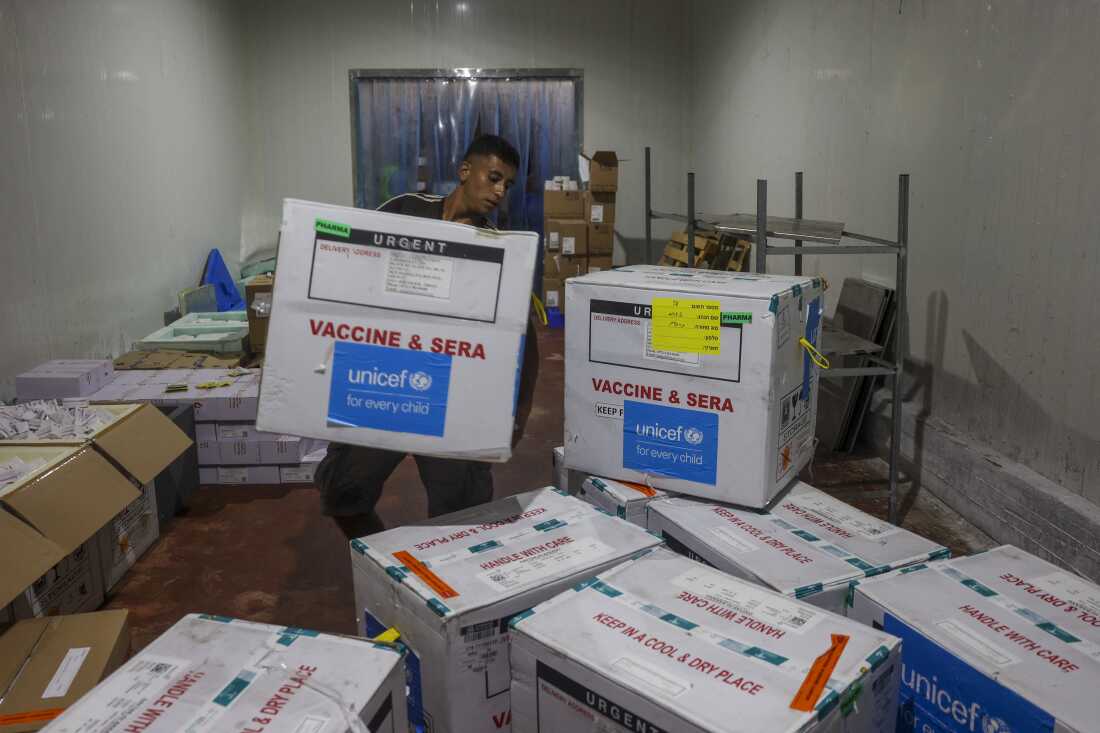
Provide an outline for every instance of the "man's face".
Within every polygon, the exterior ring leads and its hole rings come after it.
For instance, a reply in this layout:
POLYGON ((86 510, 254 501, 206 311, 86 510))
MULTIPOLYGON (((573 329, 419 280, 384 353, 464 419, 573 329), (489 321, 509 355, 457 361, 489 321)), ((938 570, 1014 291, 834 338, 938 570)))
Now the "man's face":
POLYGON ((463 198, 467 209, 483 216, 487 215, 501 203, 514 183, 516 172, 515 168, 494 155, 474 156, 469 160, 463 162, 459 169, 459 176, 463 191, 463 198))

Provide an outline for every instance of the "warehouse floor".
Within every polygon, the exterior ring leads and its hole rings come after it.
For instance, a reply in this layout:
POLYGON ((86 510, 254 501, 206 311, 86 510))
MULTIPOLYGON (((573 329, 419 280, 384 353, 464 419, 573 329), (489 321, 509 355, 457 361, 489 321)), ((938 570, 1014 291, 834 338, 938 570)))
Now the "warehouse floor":
MULTIPOLYGON (((320 515, 318 493, 308 486, 234 487, 203 487, 191 500, 187 511, 170 522, 161 538, 114 591, 107 607, 130 609, 134 651, 141 649, 186 613, 202 612, 341 633, 355 633, 350 560, 345 539, 332 521, 320 515)), ((563 332, 542 329, 538 337, 542 361, 536 398, 525 436, 510 463, 494 467, 497 498, 553 483, 552 448, 561 443, 563 415, 563 332)), ((900 492, 904 526, 949 547, 954 554, 967 554, 994 546, 990 539, 925 491, 915 491, 906 483, 900 492)), ((883 498, 853 499, 850 492, 879 491, 885 486, 886 464, 877 458, 842 457, 815 465, 803 478, 877 516, 886 516, 886 502, 883 498)), ((388 528, 426 516, 426 500, 413 461, 405 460, 388 483, 379 510, 388 528)))

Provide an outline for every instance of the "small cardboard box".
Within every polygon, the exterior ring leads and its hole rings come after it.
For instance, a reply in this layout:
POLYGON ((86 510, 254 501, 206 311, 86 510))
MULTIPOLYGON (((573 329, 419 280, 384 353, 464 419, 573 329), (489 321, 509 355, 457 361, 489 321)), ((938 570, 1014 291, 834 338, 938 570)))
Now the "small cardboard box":
POLYGON ((7 733, 26 733, 39 730, 59 716, 123 663, 130 650, 130 630, 127 610, 110 610, 97 612, 29 619, 18 622, 0 637, 0 688, 4 693, 0 698, 0 727, 7 733))
POLYGON ((367 637, 395 625, 410 648, 410 717, 413 724, 429 723, 433 733, 485 733, 508 729, 509 703, 508 622, 513 616, 610 567, 660 543, 657 539, 638 527, 609 516, 582 501, 548 487, 352 541, 351 552, 357 613, 362 610, 367 637))
POLYGON ((587 271, 591 273, 613 269, 613 259, 611 255, 590 255, 588 259, 588 264, 587 271))
POLYGON ((593 475, 631 481, 679 493, 753 507, 765 507, 808 462, 813 452, 818 371, 799 339, 819 345, 823 297, 820 279, 638 265, 590 274, 567 281, 565 318, 571 325, 565 336, 565 441, 567 466, 593 475), (694 329, 697 339, 685 341, 678 351, 654 348, 654 335, 669 339, 683 334, 669 317, 654 320, 653 307, 675 302, 697 311, 720 312, 718 334, 694 329))
MULTIPOLYGON (((609 224, 588 224, 588 238, 589 254, 606 257, 609 261, 613 252, 614 242, 614 233, 613 226, 609 224)), ((610 267, 602 268, 603 269, 610 269, 610 267)))
POLYGON ((531 291, 539 245, 537 233, 488 230, 462 224, 288 199, 284 204, 277 276, 256 425, 261 430, 419 454, 500 462, 510 458, 514 426, 517 373, 523 361, 531 291))
POLYGON ((582 486, 582 495, 585 500, 620 518, 642 527, 647 527, 646 508, 650 502, 667 496, 666 492, 639 484, 617 481, 590 476, 584 479, 582 486))
POLYGON ((117 470, 91 445, 77 446, 9 443, 0 445, 0 463, 16 458, 26 462, 43 460, 44 464, 0 490, 0 502, 7 511, 0 511, 0 557, 16 558, 20 561, 0 564, 0 605, 13 600, 16 618, 96 609, 103 599, 103 582, 96 534, 140 496, 132 481, 117 470))
POLYGON ((948 548, 858 510, 799 480, 765 513, 678 497, 651 502, 648 506, 647 529, 661 535, 670 548, 720 570, 843 615, 850 582, 949 555, 948 548))
POLYGON ((1100 720, 1100 696, 1096 693, 1100 671, 1100 587, 1014 547, 1006 545, 983 553, 929 564, 925 569, 864 582, 855 587, 850 617, 903 639, 898 732, 934 731, 1095 731, 1100 720))
POLYGON ((585 214, 584 219, 591 224, 602 224, 611 225, 615 223, 616 194, 587 191, 584 196, 585 214))
POLYGON ((619 160, 615 151, 596 151, 589 159, 588 181, 589 179, 589 190, 597 192, 617 192, 619 160))
POLYGON ((714 570, 661 548, 604 572, 516 617, 512 622, 511 665, 512 730, 516 733, 556 731, 631 731, 691 733, 751 732, 784 733, 893 733, 896 714, 901 647, 897 638, 714 570))
POLYGON ((543 278, 542 284, 544 305, 549 308, 564 308, 564 281, 557 278, 543 278))
POLYGON ((15 381, 17 399, 22 402, 38 399, 51 399, 81 397, 87 396, 109 383, 115 374, 112 360, 79 359, 77 360, 55 360, 44 363, 27 372, 17 375, 15 381))
POLYGON ((183 618, 57 718, 48 729, 54 733, 105 733, 109 731, 168 731, 201 730, 213 733, 249 730, 276 733, 357 733, 364 731, 404 732, 407 728, 404 701, 404 663, 400 646, 376 644, 364 639, 319 633, 311 630, 235 620, 224 617, 191 614, 183 618))
POLYGON ((588 253, 587 227, 584 219, 544 219, 544 234, 547 251, 573 256, 588 253))
POLYGON ((253 352, 262 353, 266 345, 268 324, 271 310, 271 295, 273 287, 273 279, 271 275, 259 275, 249 280, 245 286, 246 304, 248 319, 250 344, 253 352))
POLYGON ((280 467, 276 465, 255 466, 199 466, 199 479, 201 484, 206 485, 272 485, 281 483, 280 467))
POLYGON ((583 219, 585 215, 585 206, 582 192, 575 190, 570 191, 554 190, 546 190, 543 195, 543 214, 544 218, 568 219, 583 219))

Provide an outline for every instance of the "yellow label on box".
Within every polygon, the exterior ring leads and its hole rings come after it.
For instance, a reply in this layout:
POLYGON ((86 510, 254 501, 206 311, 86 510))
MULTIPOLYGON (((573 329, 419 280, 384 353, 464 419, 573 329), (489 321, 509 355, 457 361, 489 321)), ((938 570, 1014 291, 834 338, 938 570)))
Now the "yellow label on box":
POLYGON ((721 320, 720 304, 718 300, 700 300, 677 298, 654 298, 652 302, 652 340, 654 349, 673 352, 716 355, 720 354, 721 338, 720 334, 721 320))

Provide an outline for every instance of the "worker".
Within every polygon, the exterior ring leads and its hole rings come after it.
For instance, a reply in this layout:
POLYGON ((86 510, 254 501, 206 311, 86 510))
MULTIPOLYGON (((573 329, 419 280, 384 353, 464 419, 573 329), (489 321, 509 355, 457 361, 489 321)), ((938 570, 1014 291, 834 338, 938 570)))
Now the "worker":
MULTIPOLYGON (((447 197, 412 192, 396 196, 380 206, 379 211, 447 221, 494 229, 488 217, 506 197, 517 175, 520 162, 518 153, 510 143, 497 135, 483 135, 474 140, 467 150, 458 169, 459 184, 447 197)), ((406 453, 370 447, 331 443, 325 457, 317 468, 315 482, 321 493, 323 513, 332 517, 350 540, 385 529, 375 510, 386 480, 405 457, 406 453)), ((491 464, 482 461, 415 455, 421 479, 427 491, 429 516, 436 516, 490 501, 493 494, 491 464)), ((520 438, 530 411, 538 368, 538 355, 535 331, 529 316, 512 443, 514 447, 520 438)), ((511 399, 511 385, 501 385, 501 399, 511 399)))

